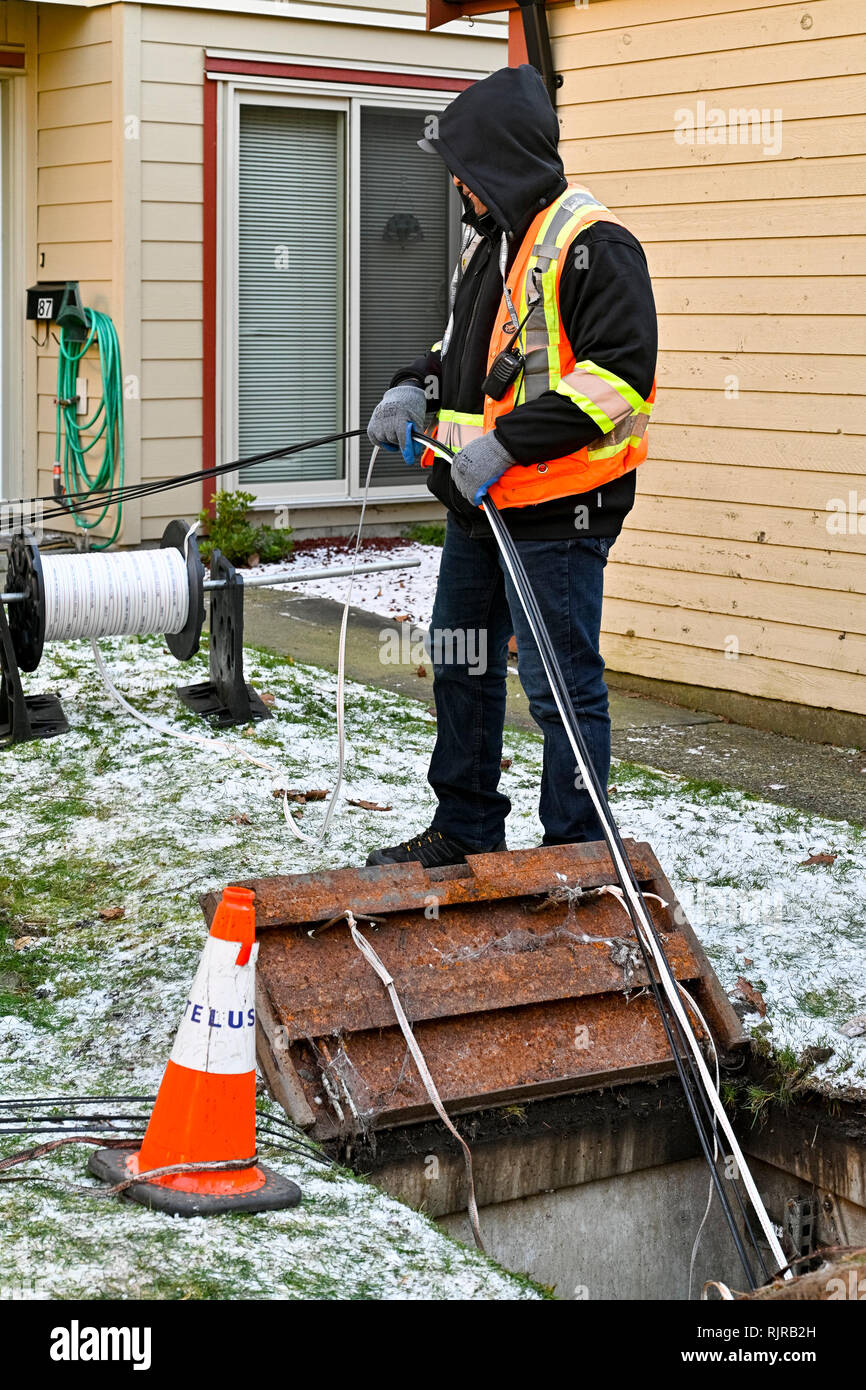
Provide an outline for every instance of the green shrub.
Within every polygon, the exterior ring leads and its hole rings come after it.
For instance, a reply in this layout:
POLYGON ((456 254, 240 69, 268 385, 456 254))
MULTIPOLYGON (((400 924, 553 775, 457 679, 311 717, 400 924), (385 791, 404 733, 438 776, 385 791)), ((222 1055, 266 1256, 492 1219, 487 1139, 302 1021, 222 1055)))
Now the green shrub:
POLYGON ((248 508, 255 499, 254 494, 243 491, 220 491, 216 496, 214 518, 204 509, 200 514, 200 521, 207 529, 207 535, 200 540, 200 551, 205 562, 209 562, 214 548, 218 548, 232 565, 247 564, 251 557, 263 563, 272 563, 286 558, 293 549, 290 529, 252 524, 247 518, 248 508))
POLYGON ((422 522, 413 524, 407 528, 405 534, 408 539, 425 544, 443 546, 445 538, 445 522, 422 522))

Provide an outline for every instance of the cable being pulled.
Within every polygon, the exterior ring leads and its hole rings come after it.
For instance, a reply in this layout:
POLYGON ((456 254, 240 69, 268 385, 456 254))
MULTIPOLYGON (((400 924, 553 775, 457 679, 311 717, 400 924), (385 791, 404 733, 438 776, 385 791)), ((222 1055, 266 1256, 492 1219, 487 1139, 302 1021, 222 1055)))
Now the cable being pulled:
POLYGON ((471 1150, 452 1122, 446 1111, 439 1092, 396 990, 393 978, 372 945, 359 931, 352 909, 345 909, 341 914, 313 930, 312 935, 317 935, 344 918, 347 922, 353 942, 375 972, 386 989, 397 1020, 428 1096, 440 1119, 461 1146, 467 1178, 467 1208, 474 1239, 479 1250, 484 1251, 476 1197, 471 1150))
MULTIPOLYGON (((582 737, 550 637, 516 547, 493 501, 487 496, 483 506, 508 573, 517 592, 544 667, 545 673, 586 789, 599 820, 641 951, 674 1061, 707 1163, 738 1253, 751 1286, 758 1287, 726 1194, 722 1187, 684 1063, 690 1066, 698 1098, 714 1131, 719 1124, 772 1254, 780 1269, 786 1264, 784 1253, 705 1062, 697 1038, 686 1013, 674 977, 582 737), (655 963, 659 980, 652 975, 650 961, 655 963)), ((454 451, 423 434, 420 439, 446 459, 453 459, 454 451)), ((747 1219, 745 1225, 760 1261, 762 1256, 747 1219)), ((745 1217, 738 1189, 732 1185, 745 1217)))
MULTIPOLYGON (((100 635, 142 635, 181 630, 186 620, 183 596, 188 610, 189 594, 185 559, 176 548, 159 551, 86 557, 91 565, 81 568, 81 557, 54 557, 46 562, 58 595, 52 605, 46 581, 46 600, 50 623, 56 627, 55 636, 89 636, 96 666, 111 698, 137 722, 157 733, 252 764, 286 781, 281 769, 227 741, 182 730, 138 711, 117 689, 107 669, 97 640, 100 635), (129 576, 133 570, 141 590, 120 582, 121 576, 129 576), (73 579, 76 586, 74 596, 64 603, 59 595, 72 593, 73 579), (136 611, 131 615, 121 610, 125 604, 136 611), (127 597, 133 590, 139 594, 134 602, 127 597), (137 569, 126 562, 143 561, 137 569), (75 560, 75 565, 64 565, 63 560, 75 560), (61 573, 68 587, 63 589, 61 573)), ((379 449, 374 446, 368 466, 339 636, 336 703, 338 759, 336 780, 318 834, 308 835, 296 824, 289 805, 287 787, 282 788, 282 805, 285 822, 297 840, 317 848, 328 835, 345 776, 345 653, 349 613, 373 468, 379 449)), ((199 526, 196 521, 188 529, 185 546, 199 526)))

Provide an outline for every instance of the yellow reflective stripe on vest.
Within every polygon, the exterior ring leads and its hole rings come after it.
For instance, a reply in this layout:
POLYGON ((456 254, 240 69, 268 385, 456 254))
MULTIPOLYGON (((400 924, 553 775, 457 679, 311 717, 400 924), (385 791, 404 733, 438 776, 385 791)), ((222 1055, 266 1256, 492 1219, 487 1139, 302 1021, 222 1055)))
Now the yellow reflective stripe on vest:
POLYGON ((593 462, 621 454, 628 448, 637 448, 641 443, 643 434, 631 434, 627 438, 612 444, 601 443, 599 447, 589 445, 587 449, 587 460, 593 462))
POLYGON ((570 399, 598 425, 602 434, 607 434, 613 431, 618 424, 632 415, 649 416, 651 407, 629 384, 612 372, 588 360, 577 363, 574 370, 562 378, 556 386, 556 391, 570 399))
POLYGON ((479 426, 483 426, 483 414, 476 414, 456 412, 448 409, 442 409, 439 413, 438 419, 442 422, 447 422, 462 425, 479 426))
POLYGON ((623 398, 635 413, 649 415, 652 407, 626 381, 607 369, 601 367, 589 360, 576 363, 576 369, 590 373, 609 385, 613 391, 623 398))
POLYGON ((437 437, 443 445, 457 452, 473 439, 481 436, 484 432, 482 414, 471 414, 444 409, 439 411, 438 420, 437 437))
POLYGON ((548 262, 541 274, 545 321, 547 330, 547 352, 550 390, 559 379, 560 315, 556 289, 558 256, 550 258, 544 253, 551 244, 559 254, 572 236, 575 220, 581 222, 580 232, 596 220, 591 214, 595 211, 606 212, 605 207, 584 190, 571 190, 554 202, 537 235, 536 242, 537 253, 530 257, 526 267, 525 284, 529 283, 540 259, 548 262))

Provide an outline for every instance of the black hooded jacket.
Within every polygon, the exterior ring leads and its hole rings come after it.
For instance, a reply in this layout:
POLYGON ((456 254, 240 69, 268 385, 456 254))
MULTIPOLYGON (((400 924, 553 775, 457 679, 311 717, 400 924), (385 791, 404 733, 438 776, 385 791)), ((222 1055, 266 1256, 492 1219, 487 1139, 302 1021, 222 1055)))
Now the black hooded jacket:
MULTIPOLYGON (((486 205, 490 212, 478 220, 466 199, 464 221, 483 235, 457 286, 451 338, 443 360, 440 351, 425 354, 395 375, 392 385, 404 380, 437 381, 440 407, 467 413, 481 414, 489 342, 502 295, 499 255, 503 229, 509 236, 509 268, 532 220, 567 187, 558 150, 559 124, 541 78, 532 66, 503 69, 462 92, 440 116, 437 138, 421 143, 439 154, 449 170, 486 205)), ((645 256, 635 236, 615 224, 601 222, 583 231, 578 239, 588 255, 566 260, 560 283, 561 319, 577 360, 591 360, 622 377, 644 398, 650 391, 655 370, 657 346, 655 307, 645 256)), ((532 465, 577 451, 598 437, 598 427, 575 403, 551 390, 499 418, 494 432, 517 463, 532 465)), ((634 501, 635 472, 590 493, 502 512, 511 531, 519 539, 558 539, 583 535, 615 537, 634 501), (574 529, 577 505, 588 507, 589 525, 574 529)), ((429 471, 428 486, 468 530, 477 535, 490 534, 484 513, 463 498, 451 481, 449 464, 440 458, 429 471)))

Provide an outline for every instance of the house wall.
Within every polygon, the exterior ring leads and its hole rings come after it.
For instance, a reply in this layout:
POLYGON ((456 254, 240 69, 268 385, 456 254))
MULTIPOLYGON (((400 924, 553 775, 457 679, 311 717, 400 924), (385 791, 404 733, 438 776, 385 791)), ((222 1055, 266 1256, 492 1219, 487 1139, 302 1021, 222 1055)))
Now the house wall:
MULTIPOLYGON (((28 80, 34 88, 36 132, 35 159, 30 194, 34 204, 36 251, 34 278, 44 280, 79 279, 83 303, 113 316, 123 341, 122 284, 115 252, 119 222, 112 157, 114 122, 112 85, 118 49, 117 23, 111 8, 69 9, 51 5, 25 6, 34 12, 34 52, 28 64, 28 80)), ((35 414, 37 477, 31 484, 41 494, 50 493, 55 452, 56 339, 51 335, 44 346, 36 347, 28 335, 27 352, 35 357, 36 383, 35 414)), ((87 378, 91 411, 100 397, 97 355, 91 352, 81 374, 87 378)), ((135 449, 130 450, 130 464, 136 466, 135 449)))
MULTIPOLYGON (((141 88, 142 132, 142 351, 143 409, 142 469, 147 478, 188 470, 201 457, 202 321, 202 148, 204 48, 242 51, 250 55, 323 59, 327 64, 361 61, 432 70, 492 69, 504 61, 504 42, 330 23, 302 23, 283 19, 142 6, 141 88)), ((143 525, 144 538, 154 538, 177 509, 180 492, 152 498, 143 525)), ((365 0, 365 8, 424 17, 423 0, 365 0)), ((370 519, 372 523, 395 508, 382 506, 370 519)), ((322 525, 324 516, 338 516, 331 507, 317 514, 322 525)))
MULTIPOLYGON (((37 252, 45 256, 32 278, 80 280, 83 302, 111 314, 119 330, 126 387, 126 481, 160 479, 201 467, 203 443, 203 133, 205 47, 280 59, 319 58, 328 63, 367 61, 434 71, 485 71, 504 62, 505 25, 502 40, 454 34, 423 35, 424 0, 352 0, 352 9, 379 15, 378 24, 300 21, 279 16, 133 3, 94 6, 18 5, 19 10, 35 12, 34 49, 28 75, 36 103, 36 179, 28 194, 37 218, 37 252), (398 28, 402 15, 419 28, 398 28)), ((27 487, 50 493, 55 449, 56 343, 27 348, 38 363, 38 476, 27 479, 27 487)), ((202 504, 199 482, 126 508, 122 543, 157 540, 170 517, 195 515, 202 504)), ((88 375, 91 392, 98 386, 95 362, 88 375)))
POLYGON ((659 390, 648 460, 639 472, 639 500, 609 564, 603 650, 614 671, 866 714, 866 516, 837 536, 828 532, 828 505, 851 494, 866 514, 866 198, 866 9, 860 0, 817 0, 789 5, 735 0, 592 0, 591 5, 557 4, 548 9, 556 70, 564 76, 559 101, 566 171, 614 208, 645 246, 654 281, 660 324, 659 390), (765 108, 782 113, 781 150, 767 155, 756 144, 677 144, 674 130, 700 98, 708 108, 765 108))

